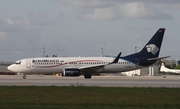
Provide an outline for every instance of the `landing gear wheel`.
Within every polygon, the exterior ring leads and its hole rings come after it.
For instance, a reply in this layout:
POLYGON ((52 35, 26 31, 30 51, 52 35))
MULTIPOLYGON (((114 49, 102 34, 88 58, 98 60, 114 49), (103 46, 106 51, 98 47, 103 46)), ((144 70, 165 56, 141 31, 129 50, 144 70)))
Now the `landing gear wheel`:
POLYGON ((26 79, 26 75, 23 75, 23 79, 26 79))
POLYGON ((85 73, 84 76, 85 79, 91 79, 91 74, 87 73, 85 73))

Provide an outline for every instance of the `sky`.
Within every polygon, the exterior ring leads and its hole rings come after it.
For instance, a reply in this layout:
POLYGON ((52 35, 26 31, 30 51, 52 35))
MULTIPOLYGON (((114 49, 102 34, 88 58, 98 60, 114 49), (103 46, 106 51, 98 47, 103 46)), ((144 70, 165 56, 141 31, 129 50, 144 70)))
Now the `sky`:
POLYGON ((120 52, 122 52, 122 56, 128 55, 135 52, 135 47, 139 52, 159 28, 166 28, 164 37, 160 53, 160 56, 172 56, 168 59, 180 60, 180 37, 178 32, 180 31, 180 0, 0 0, 0 61, 5 61, 12 62, 20 59, 27 58, 42 57, 44 54, 49 56, 56 55, 59 57, 64 56, 101 56, 103 47, 103 54, 115 56, 120 52))

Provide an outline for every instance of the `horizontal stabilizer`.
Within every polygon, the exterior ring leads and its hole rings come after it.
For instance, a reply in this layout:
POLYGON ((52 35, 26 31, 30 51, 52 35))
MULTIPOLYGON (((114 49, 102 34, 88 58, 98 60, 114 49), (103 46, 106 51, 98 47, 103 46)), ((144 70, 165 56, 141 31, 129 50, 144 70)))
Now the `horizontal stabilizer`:
POLYGON ((154 60, 156 61, 159 60, 167 58, 171 57, 170 56, 166 56, 164 57, 152 58, 148 59, 149 61, 154 60))

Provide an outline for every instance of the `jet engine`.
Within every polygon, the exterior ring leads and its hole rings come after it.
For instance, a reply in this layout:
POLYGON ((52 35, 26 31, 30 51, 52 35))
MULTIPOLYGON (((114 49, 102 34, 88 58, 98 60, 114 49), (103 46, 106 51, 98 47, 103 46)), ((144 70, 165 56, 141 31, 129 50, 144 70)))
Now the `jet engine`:
POLYGON ((79 69, 77 68, 65 68, 63 71, 62 76, 80 76, 81 74, 79 69))

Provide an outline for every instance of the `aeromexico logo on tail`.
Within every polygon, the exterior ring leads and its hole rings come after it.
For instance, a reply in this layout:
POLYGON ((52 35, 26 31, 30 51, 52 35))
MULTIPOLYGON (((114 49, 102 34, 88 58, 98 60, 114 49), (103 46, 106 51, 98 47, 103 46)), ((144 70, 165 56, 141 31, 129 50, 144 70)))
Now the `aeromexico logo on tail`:
POLYGON ((147 52, 151 52, 154 56, 159 50, 159 48, 154 44, 149 44, 145 47, 147 48, 147 52))

